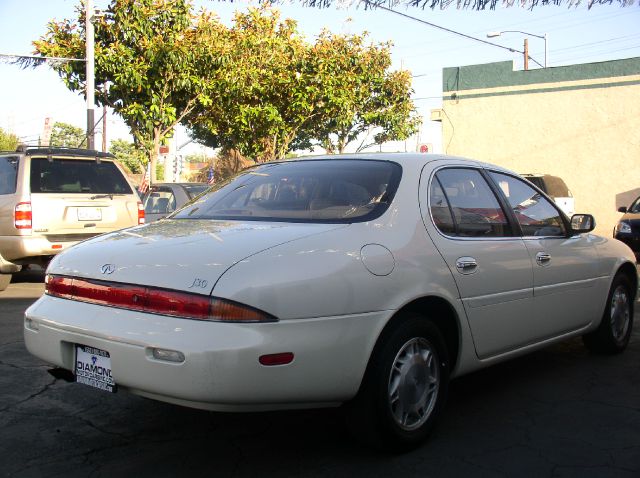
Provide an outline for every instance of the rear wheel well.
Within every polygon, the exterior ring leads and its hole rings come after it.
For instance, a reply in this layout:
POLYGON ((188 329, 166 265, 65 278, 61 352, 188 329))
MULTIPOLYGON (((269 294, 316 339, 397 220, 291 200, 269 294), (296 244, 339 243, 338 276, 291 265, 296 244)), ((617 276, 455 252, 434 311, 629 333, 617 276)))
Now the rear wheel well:
POLYGON ((450 371, 454 370, 457 363, 460 344, 460 334, 458 317, 455 311, 449 302, 439 297, 430 296, 416 299, 403 307, 391 318, 382 331, 376 343, 372 356, 379 344, 384 342, 384 338, 393 330, 397 323, 403 320, 407 313, 420 315, 427 319, 431 320, 438 328, 442 334, 448 351, 450 363, 450 371))

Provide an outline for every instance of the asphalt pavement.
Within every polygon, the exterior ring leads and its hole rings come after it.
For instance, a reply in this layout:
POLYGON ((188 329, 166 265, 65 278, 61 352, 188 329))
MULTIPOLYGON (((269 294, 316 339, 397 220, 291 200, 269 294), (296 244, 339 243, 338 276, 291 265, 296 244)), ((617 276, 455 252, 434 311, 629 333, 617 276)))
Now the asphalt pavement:
POLYGON ((0 292, 0 477, 100 477, 104 476, 167 477, 388 477, 640 477, 640 316, 636 310, 635 329, 626 353, 615 356, 589 355, 578 338, 452 381, 445 417, 425 446, 404 455, 387 455, 364 448, 346 431, 338 410, 322 410, 245 414, 224 414, 194 410, 152 401, 123 393, 112 394, 51 378, 47 365, 25 352, 22 336, 22 313, 43 291, 41 274, 29 272, 18 277, 5 292, 0 292))

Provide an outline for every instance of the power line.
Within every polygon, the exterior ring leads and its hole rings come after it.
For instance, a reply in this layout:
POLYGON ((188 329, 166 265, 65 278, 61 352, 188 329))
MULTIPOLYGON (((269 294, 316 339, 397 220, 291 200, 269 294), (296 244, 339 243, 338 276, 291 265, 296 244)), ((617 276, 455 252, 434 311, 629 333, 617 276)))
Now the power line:
POLYGON ((384 6, 371 3, 369 0, 364 0, 366 4, 373 8, 378 8, 426 25, 431 27, 478 42, 513 52, 520 53, 524 52, 495 43, 450 29, 412 16, 392 9, 384 6))

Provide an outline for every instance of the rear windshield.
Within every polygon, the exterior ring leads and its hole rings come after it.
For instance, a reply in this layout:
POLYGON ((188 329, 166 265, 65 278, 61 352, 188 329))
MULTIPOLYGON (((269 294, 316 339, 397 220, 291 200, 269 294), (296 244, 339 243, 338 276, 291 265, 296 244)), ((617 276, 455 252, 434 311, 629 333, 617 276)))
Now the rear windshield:
POLYGON ((524 177, 552 198, 567 197, 572 197, 571 193, 563 179, 559 177, 548 175, 542 176, 526 176, 524 177))
POLYGON ((381 215, 392 201, 401 177, 401 167, 396 163, 374 160, 324 159, 264 164, 244 171, 229 181, 220 185, 171 217, 178 219, 211 219, 269 221, 347 223, 371 220, 381 215))
POLYGON ((18 162, 18 157, 0 157, 0 194, 14 194, 16 191, 18 162))
POLYGON ((98 194, 133 194, 132 189, 116 165, 109 161, 58 159, 52 161, 42 158, 33 158, 31 162, 31 169, 30 184, 32 193, 75 193, 98 194))
POLYGON ((545 175, 544 178, 546 189, 547 194, 552 197, 572 197, 572 195, 562 178, 554 176, 549 175, 545 175))

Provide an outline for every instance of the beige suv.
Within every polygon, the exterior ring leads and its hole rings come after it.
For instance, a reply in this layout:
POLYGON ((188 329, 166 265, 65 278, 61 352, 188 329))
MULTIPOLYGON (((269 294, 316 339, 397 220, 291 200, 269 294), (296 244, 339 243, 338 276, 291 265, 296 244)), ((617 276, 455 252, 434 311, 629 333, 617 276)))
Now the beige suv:
POLYGON ((102 233, 144 223, 144 210, 138 196, 112 155, 89 150, 61 148, 20 148, 14 152, 0 152, 0 290, 4 290, 10 282, 11 273, 19 271, 24 264, 46 265, 52 256, 81 241, 102 233))

